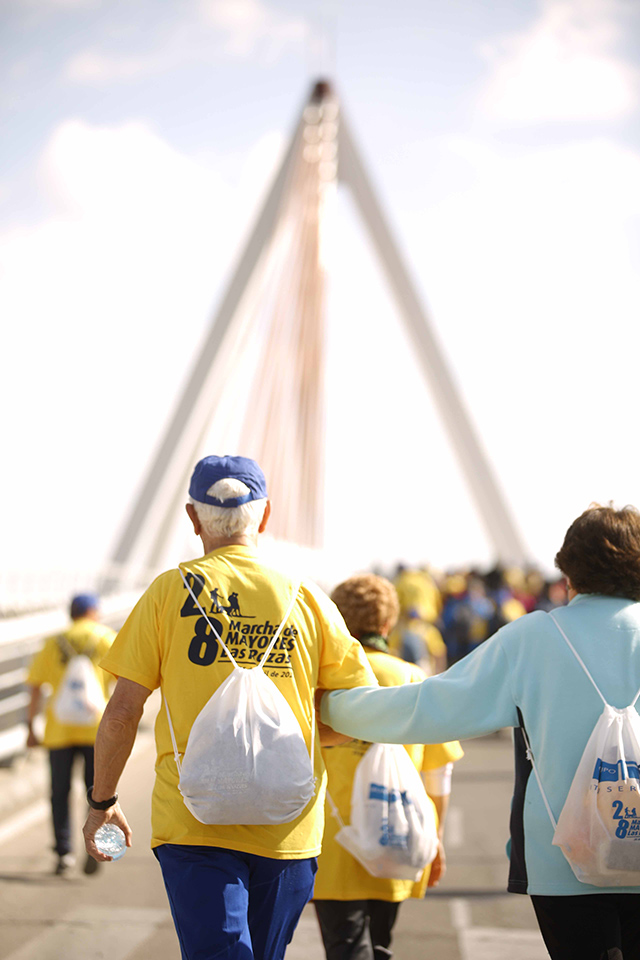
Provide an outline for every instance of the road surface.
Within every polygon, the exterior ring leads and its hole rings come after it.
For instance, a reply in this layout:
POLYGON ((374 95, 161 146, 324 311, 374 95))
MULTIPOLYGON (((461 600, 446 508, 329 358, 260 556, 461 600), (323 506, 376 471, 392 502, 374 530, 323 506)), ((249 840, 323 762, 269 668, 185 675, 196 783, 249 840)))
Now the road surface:
MULTIPOLYGON (((154 748, 151 725, 153 704, 142 727, 119 790, 124 809, 134 832, 134 846, 120 862, 108 864, 94 877, 85 877, 81 870, 83 857, 79 854, 77 867, 64 877, 54 877, 46 784, 46 755, 41 751, 0 774, 0 944, 0 960, 179 960, 180 954, 164 891, 160 871, 149 849, 150 796, 153 777, 154 748), (9 796, 19 808, 7 813, 9 796)), ((396 960, 415 960, 432 957, 442 960, 542 960, 548 957, 537 930, 531 905, 527 897, 505 894, 508 861, 505 854, 512 776, 511 737, 505 733, 464 743, 466 757, 456 765, 447 834, 448 872, 442 884, 422 901, 408 901, 401 907, 394 942, 396 960)), ((324 960, 313 907, 307 906, 287 955, 287 960, 324 960)), ((75 801, 77 844, 80 848, 80 827, 85 807, 79 773, 75 801)))

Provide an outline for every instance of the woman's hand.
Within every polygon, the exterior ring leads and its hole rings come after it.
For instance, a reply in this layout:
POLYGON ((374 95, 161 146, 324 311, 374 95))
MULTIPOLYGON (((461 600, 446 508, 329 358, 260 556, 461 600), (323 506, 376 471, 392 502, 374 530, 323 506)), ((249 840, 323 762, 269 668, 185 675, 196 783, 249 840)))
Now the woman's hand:
POLYGON ((322 722, 320 716, 322 696, 328 691, 321 689, 317 689, 315 695, 315 704, 316 716, 319 740, 321 747, 326 747, 340 745, 351 741, 353 738, 341 734, 335 731, 330 727, 322 722))
POLYGON ((437 886, 446 873, 446 858, 444 846, 440 839, 438 842, 438 851, 435 858, 432 863, 427 886, 429 888, 437 886))
POLYGON ((32 748, 40 746, 40 741, 34 733, 32 729, 29 727, 26 743, 26 748, 32 748))

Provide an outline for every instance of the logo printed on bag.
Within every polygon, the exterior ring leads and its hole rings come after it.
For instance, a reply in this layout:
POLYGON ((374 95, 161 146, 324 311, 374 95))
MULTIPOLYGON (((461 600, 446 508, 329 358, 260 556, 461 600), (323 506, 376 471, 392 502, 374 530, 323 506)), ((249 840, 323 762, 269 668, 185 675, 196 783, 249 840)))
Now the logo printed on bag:
POLYGON ((385 817, 381 823, 381 834, 379 840, 380 845, 384 847, 390 847, 405 851, 409 849, 409 838, 407 833, 399 833, 394 831, 393 826, 389 824, 389 820, 385 817))
POLYGON ((369 791, 369 799, 378 800, 388 803, 392 803, 400 801, 406 806, 412 803, 407 791, 401 791, 394 789, 387 789, 383 784, 371 783, 369 791))
POLYGON ((630 760, 625 761, 619 760, 614 764, 606 762, 598 758, 596 762, 592 778, 600 782, 613 782, 621 780, 625 781, 629 779, 640 780, 640 769, 637 762, 630 760), (625 775, 625 766, 627 772, 625 775))
POLYGON ((616 837, 620 839, 640 840, 640 820, 638 817, 635 805, 631 810, 625 805, 623 814, 623 804, 621 800, 617 800, 612 803, 613 814, 612 819, 617 822, 615 832, 616 837))

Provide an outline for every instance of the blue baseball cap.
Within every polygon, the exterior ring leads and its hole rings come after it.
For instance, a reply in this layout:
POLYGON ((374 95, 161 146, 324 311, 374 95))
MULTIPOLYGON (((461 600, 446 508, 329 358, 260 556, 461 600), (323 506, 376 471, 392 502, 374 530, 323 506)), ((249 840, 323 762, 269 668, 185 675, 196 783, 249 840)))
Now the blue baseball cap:
POLYGON ((266 480, 260 467, 253 459, 237 456, 224 456, 220 457, 212 455, 204 458, 197 463, 192 475, 189 488, 189 495, 196 502, 227 508, 233 508, 251 501, 268 498, 266 480), (208 490, 218 481, 224 479, 235 479, 244 483, 250 489, 247 494, 224 500, 220 500, 208 494, 208 490))
POLYGON ((89 593, 85 594, 80 594, 73 597, 70 606, 70 615, 72 619, 78 619, 87 615, 87 613, 93 610, 97 610, 99 603, 99 597, 94 594, 89 593))

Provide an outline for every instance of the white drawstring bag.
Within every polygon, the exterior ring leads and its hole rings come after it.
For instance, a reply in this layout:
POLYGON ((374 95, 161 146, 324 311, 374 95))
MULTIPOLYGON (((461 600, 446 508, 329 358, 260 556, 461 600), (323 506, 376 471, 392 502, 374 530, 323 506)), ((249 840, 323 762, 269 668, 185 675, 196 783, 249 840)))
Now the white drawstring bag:
POLYGON ((298 721, 286 700, 275 684, 264 672, 263 667, 282 631, 297 599, 300 583, 296 587, 284 617, 257 666, 250 668, 240 667, 205 613, 181 570, 185 585, 234 667, 233 671, 214 693, 199 713, 191 729, 184 755, 181 761, 166 698, 165 705, 179 778, 179 788, 186 806, 198 821, 205 824, 261 825, 287 823, 298 817, 314 795, 315 787, 313 764, 315 717, 311 722, 311 746, 308 750, 298 721))
POLYGON ((587 742, 557 823, 546 797, 527 740, 528 754, 554 829, 553 844, 560 847, 578 881, 602 887, 640 886, 640 718, 635 708, 640 690, 629 706, 619 710, 608 704, 579 655, 554 617, 550 616, 604 703, 604 708, 587 742))
POLYGON ((58 643, 64 656, 68 658, 64 674, 54 699, 52 707, 55 718, 62 724, 84 727, 94 726, 99 722, 106 705, 106 700, 91 659, 86 654, 78 654, 66 637, 59 637, 58 643))
POLYGON ((417 881, 427 865, 433 861, 438 851, 438 835, 435 810, 427 795, 421 778, 404 746, 395 744, 372 744, 357 766, 352 787, 350 824, 345 826, 331 797, 327 794, 332 813, 341 827, 334 838, 374 877, 417 881))

